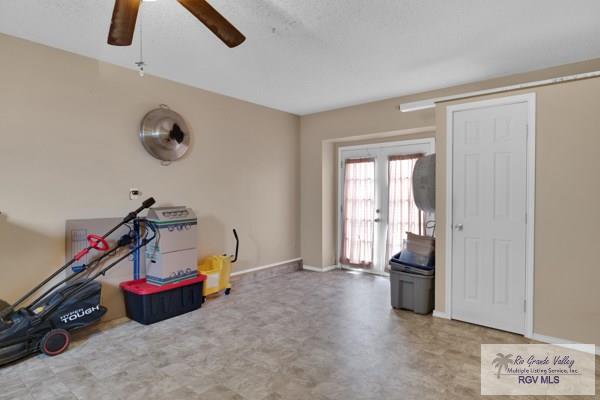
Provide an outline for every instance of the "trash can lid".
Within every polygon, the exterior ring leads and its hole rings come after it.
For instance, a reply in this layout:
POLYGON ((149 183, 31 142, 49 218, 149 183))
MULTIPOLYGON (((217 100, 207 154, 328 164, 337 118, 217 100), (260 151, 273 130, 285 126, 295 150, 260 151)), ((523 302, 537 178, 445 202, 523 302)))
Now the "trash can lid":
POLYGON ((206 276, 202 275, 196 277, 160 286, 149 284, 147 283, 145 278, 143 279, 128 281, 120 283, 120 288, 125 291, 139 295, 149 295, 163 292, 198 283, 206 280, 206 276))

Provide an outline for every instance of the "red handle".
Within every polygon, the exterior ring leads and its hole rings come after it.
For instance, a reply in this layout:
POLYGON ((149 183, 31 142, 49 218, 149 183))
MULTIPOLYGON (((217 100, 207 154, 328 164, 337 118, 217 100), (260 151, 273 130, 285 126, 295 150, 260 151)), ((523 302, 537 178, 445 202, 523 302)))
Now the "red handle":
POLYGON ((74 258, 77 262, 78 261, 88 253, 90 251, 86 248, 84 248, 76 254, 75 254, 74 258))
POLYGON ((89 247, 102 252, 106 251, 110 248, 106 240, 101 236, 93 234, 88 234, 87 236, 87 240, 89 247))

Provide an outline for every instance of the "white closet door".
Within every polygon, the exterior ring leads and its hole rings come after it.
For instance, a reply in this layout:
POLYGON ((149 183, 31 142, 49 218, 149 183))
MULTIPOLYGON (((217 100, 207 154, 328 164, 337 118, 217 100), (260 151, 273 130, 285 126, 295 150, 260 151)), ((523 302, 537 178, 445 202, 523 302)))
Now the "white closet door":
POLYGON ((527 185, 527 137, 528 103, 518 103, 457 111, 453 113, 453 219, 452 266, 452 318, 518 333, 525 333, 526 235, 527 185))

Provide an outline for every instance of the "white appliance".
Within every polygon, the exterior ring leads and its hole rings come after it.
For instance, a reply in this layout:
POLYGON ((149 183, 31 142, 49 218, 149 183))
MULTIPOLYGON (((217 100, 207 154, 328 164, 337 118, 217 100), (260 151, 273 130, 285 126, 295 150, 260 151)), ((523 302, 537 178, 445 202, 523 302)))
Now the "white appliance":
POLYGON ((197 218, 194 211, 181 205, 176 207, 167 207, 151 208, 148 213, 147 220, 158 228, 159 236, 155 241, 146 246, 145 255, 146 277, 148 283, 159 285, 163 285, 176 282, 197 276, 197 218))

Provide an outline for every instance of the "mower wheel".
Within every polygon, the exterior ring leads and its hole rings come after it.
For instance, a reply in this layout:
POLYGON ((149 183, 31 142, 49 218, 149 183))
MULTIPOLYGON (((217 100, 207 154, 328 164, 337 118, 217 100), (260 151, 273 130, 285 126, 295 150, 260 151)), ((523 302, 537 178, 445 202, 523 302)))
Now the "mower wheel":
POLYGON ((231 288, 226 288, 225 291, 225 295, 229 295, 231 292, 231 288))
POLYGON ((40 350, 45 354, 49 356, 55 356, 60 354, 66 350, 69 346, 70 342, 70 336, 69 332, 63 329, 53 329, 44 335, 40 343, 40 350))

